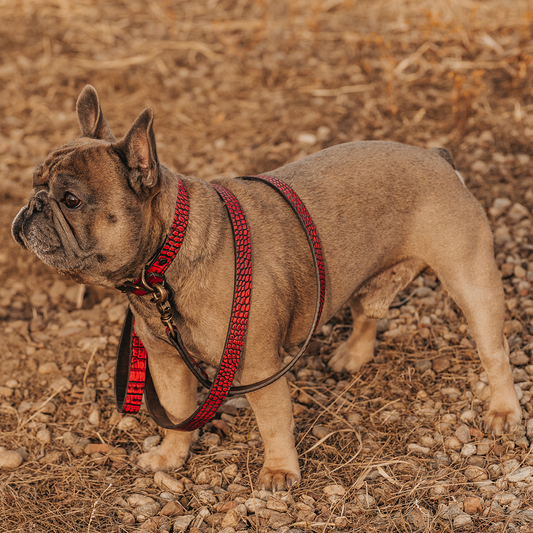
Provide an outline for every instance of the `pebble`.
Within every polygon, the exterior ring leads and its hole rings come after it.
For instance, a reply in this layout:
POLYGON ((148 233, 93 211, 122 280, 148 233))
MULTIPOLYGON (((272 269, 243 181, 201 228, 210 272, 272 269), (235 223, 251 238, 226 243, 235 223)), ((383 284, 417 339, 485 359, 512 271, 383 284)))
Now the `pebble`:
POLYGON ((164 516, 176 516, 181 514, 182 516, 183 512, 183 507, 175 502, 176 501, 169 501, 169 502, 165 504, 161 510, 160 514, 164 516))
POLYGON ((464 507, 464 512, 470 515, 479 514, 483 507, 483 503, 481 498, 473 496, 475 497, 466 497, 463 503, 464 507))
POLYGON ((173 531, 178 532, 185 532, 194 518, 194 515, 185 515, 178 517, 174 522, 173 527, 173 531))
POLYGON ((454 437, 446 437, 444 441, 444 443, 445 447, 454 450, 459 451, 462 447, 462 445, 460 440, 454 437))
POLYGON ((156 485, 162 489, 166 489, 174 493, 182 493, 184 490, 184 486, 183 482, 175 479, 169 475, 161 471, 155 473, 154 477, 154 481, 156 485))
POLYGON ((471 524, 472 523, 472 519, 468 514, 462 513, 461 513, 454 518, 453 523, 454 528, 461 528, 471 524))
POLYGON ((159 503, 152 500, 153 501, 149 502, 135 506, 134 513, 133 513, 136 518, 137 522, 143 522, 147 519, 156 515, 161 510, 161 506, 159 503))
POLYGON ((456 437, 464 444, 469 443, 471 440, 471 435, 470 428, 467 426, 463 424, 463 425, 459 426, 455 432, 456 437))
POLYGON ((105 454, 109 452, 113 448, 111 445, 102 443, 91 443, 86 445, 84 449, 84 453, 88 455, 91 455, 95 453, 100 453, 105 454))
POLYGON ((533 474, 533 466, 524 466, 526 467, 519 468, 515 471, 509 474, 507 474, 506 479, 509 482, 516 483, 524 480, 529 477, 533 474))
POLYGON ((256 513, 258 509, 261 509, 266 507, 266 502, 258 498, 250 498, 245 501, 245 505, 247 509, 250 513, 256 513))
POLYGON ((38 373, 42 375, 47 375, 55 373, 59 371, 59 369, 58 365, 54 362, 48 362, 41 364, 38 368, 38 373))
POLYGON ((12 470, 17 468, 21 465, 23 461, 23 457, 19 452, 7 450, 0 452, 0 469, 8 470, 12 470))
POLYGON ((462 448, 460 454, 465 457, 469 457, 472 455, 476 454, 477 449, 476 445, 475 445, 471 443, 466 443, 462 448))
POLYGON ((511 224, 516 224, 522 220, 522 219, 530 216, 529 210, 526 207, 519 203, 515 203, 509 210, 507 214, 507 221, 511 224))
POLYGON ((117 426, 119 430, 126 431, 130 431, 137 428, 139 426, 139 422, 135 417, 129 416, 124 416, 120 421, 117 426))
POLYGON ((141 506, 146 504, 155 502, 156 501, 152 498, 143 494, 140 494, 134 493, 127 498, 127 501, 130 506, 135 507, 141 506))
POLYGON ((71 381, 67 378, 63 376, 59 376, 51 380, 49 384, 49 388, 54 391, 60 390, 63 391, 70 391, 73 386, 71 381))
POLYGON ((239 523, 241 518, 239 514, 234 510, 236 509, 230 509, 225 515, 223 519, 221 524, 222 528, 233 527, 234 527, 239 523))
POLYGON ((366 509, 373 507, 375 504, 375 498, 367 493, 362 493, 364 494, 358 494, 357 497, 358 501, 362 504, 362 506, 366 509))
POLYGON ((332 430, 324 426, 323 426, 318 425, 313 427, 312 432, 313 436, 314 436, 319 439, 321 439, 325 437, 330 434, 332 430))
POLYGON ((51 440, 51 434, 49 430, 47 429, 42 429, 37 432, 36 437, 37 440, 42 446, 50 444, 51 440))
POLYGON ((268 499, 266 504, 266 508, 274 510, 279 512, 284 513, 288 511, 288 507, 287 503, 283 501, 273 497, 268 499))
POLYGON ((161 437, 160 435, 152 435, 154 436, 147 437, 144 439, 142 447, 143 451, 143 452, 147 452, 159 444, 161 437))
POLYGON ((421 446, 417 444, 412 443, 407 445, 408 452, 413 453, 417 455, 425 455, 429 454, 430 450, 430 448, 421 446))
POLYGON ((451 365, 450 360, 446 357, 440 357, 438 358, 433 360, 432 368, 434 372, 439 373, 443 372, 448 369, 451 365))
POLYGON ((502 215, 512 204, 511 200, 507 198, 496 198, 493 203, 493 205, 487 210, 492 217, 496 218, 502 215))
POLYGON ((330 496, 334 495, 343 497, 346 491, 344 487, 340 485, 329 485, 323 488, 323 490, 326 496, 330 496))
POLYGON ((83 351, 91 353, 97 350, 104 350, 107 346, 108 341, 107 337, 85 337, 78 341, 77 346, 83 351))
POLYGON ((464 473, 465 477, 471 481, 479 481, 488 479, 488 476, 484 469, 476 466, 470 465, 465 469, 464 473))

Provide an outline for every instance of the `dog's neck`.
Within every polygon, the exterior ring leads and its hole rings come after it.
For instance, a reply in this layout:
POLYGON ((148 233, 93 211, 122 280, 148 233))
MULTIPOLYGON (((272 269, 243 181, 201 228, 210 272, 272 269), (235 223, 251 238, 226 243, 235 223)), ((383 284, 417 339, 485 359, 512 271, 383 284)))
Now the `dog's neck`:
MULTIPOLYGON (((161 188, 143 213, 149 231, 145 233, 139 248, 147 252, 132 269, 133 275, 127 279, 137 278, 143 267, 156 257, 169 233, 174 219, 178 187, 177 186, 177 177, 184 183, 189 199, 189 219, 183 243, 165 274, 168 284, 173 288, 175 304, 178 309, 186 305, 188 298, 197 292, 197 287, 202 284, 209 274, 213 264, 213 257, 220 252, 222 240, 226 238, 233 238, 228 234, 229 224, 223 204, 218 195, 210 184, 202 180, 175 174, 161 164, 160 168, 161 188)), ((138 298, 130 295, 130 299, 138 298)))

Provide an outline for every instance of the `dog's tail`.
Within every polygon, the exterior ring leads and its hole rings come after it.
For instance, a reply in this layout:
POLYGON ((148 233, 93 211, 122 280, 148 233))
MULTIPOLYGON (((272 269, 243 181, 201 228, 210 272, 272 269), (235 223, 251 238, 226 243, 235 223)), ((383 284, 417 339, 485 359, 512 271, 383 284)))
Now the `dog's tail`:
POLYGON ((452 155, 447 149, 438 147, 440 148, 431 148, 430 150, 434 152, 435 152, 449 163, 456 172, 457 170, 452 155))
POLYGON ((449 163, 464 186, 466 187, 465 180, 456 168, 455 163, 451 154, 447 149, 438 147, 440 148, 431 148, 430 151, 436 152, 439 156, 443 158, 447 163, 449 163))

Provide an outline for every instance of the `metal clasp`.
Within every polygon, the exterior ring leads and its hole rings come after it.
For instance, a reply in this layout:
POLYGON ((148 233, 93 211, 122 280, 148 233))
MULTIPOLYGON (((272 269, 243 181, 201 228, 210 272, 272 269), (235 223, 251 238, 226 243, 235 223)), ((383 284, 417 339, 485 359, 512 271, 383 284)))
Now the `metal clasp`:
POLYGON ((172 307, 169 301, 169 293, 164 284, 157 283, 150 287, 153 289, 152 294, 151 301, 155 303, 159 313, 161 321, 170 333, 174 336, 174 326, 172 322, 172 307))

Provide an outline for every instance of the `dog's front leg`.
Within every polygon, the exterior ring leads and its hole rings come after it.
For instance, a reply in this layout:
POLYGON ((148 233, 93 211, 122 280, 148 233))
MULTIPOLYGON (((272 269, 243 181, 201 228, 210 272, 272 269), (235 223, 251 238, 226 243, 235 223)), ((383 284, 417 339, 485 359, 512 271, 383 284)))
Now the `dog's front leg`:
POLYGON ((300 480, 300 472, 293 434, 294 428, 291 399, 288 385, 284 376, 272 384, 264 388, 246 395, 253 409, 264 444, 265 450, 265 458, 263 467, 260 472, 258 480, 259 488, 274 490, 285 490, 300 480))
MULTIPOLYGON (((145 333, 144 328, 138 328, 142 339, 148 353, 148 362, 154 385, 160 401, 172 422, 178 423, 190 416, 197 408, 196 380, 177 353, 169 344, 150 335, 145 333)), ((194 432, 167 430, 162 444, 139 456, 138 464, 142 467, 152 471, 170 471, 182 466, 187 460, 190 445, 193 439, 194 432)))

